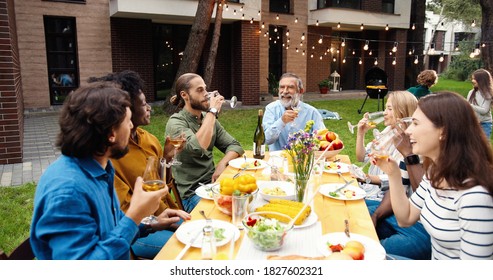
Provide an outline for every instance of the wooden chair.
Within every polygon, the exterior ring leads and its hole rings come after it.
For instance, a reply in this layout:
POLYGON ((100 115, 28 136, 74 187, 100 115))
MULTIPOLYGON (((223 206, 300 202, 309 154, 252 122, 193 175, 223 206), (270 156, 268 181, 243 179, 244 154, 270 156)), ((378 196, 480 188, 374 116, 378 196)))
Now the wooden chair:
POLYGON ((14 249, 10 255, 8 255, 0 249, 0 260, 32 260, 35 258, 30 242, 30 238, 26 238, 20 245, 14 249))
POLYGON ((184 210, 184 208, 181 197, 177 188, 175 182, 174 178, 171 178, 171 179, 167 184, 170 191, 171 196, 173 197, 176 203, 181 210, 184 210))

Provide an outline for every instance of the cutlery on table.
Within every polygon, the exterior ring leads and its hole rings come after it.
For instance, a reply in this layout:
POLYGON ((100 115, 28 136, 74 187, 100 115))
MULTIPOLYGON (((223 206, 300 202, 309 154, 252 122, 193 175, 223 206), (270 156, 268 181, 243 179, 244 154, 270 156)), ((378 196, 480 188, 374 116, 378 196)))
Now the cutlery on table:
POLYGON ((348 219, 345 219, 344 221, 345 225, 345 229, 344 232, 349 239, 350 237, 349 224, 348 219))
POLYGON ((212 219, 211 219, 206 216, 204 211, 202 210, 200 210, 199 213, 203 216, 207 223, 208 222, 212 222, 212 219))
POLYGON ((198 231, 194 237, 193 235, 193 237, 190 241, 182 250, 177 256, 175 259, 176 260, 181 260, 181 259, 189 249, 193 243, 197 240, 197 238, 201 235, 202 231, 198 231))
POLYGON ((328 193, 330 194, 328 195, 334 196, 344 188, 353 183, 354 182, 356 181, 354 179, 350 181, 346 181, 346 183, 340 187, 339 187, 333 191, 328 193), (331 195, 332 194, 334 195, 331 195))

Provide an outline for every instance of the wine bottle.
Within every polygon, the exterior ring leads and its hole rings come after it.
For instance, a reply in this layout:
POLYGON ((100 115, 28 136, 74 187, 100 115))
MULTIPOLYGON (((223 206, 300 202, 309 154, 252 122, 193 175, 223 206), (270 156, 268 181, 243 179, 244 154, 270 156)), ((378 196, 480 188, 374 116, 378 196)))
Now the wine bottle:
POLYGON ((263 115, 263 111, 259 109, 258 114, 258 122, 257 127, 254 134, 253 145, 253 157, 257 159, 263 159, 265 155, 265 136, 262 124, 263 115))

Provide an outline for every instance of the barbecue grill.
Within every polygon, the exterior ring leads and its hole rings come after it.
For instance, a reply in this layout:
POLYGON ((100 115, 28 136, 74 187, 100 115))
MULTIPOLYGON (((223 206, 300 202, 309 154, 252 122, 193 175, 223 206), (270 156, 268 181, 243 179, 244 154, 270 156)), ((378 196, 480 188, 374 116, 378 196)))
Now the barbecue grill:
POLYGON ((361 114, 363 108, 368 98, 373 99, 378 99, 377 106, 377 111, 380 111, 380 98, 382 105, 382 111, 384 108, 384 97, 388 94, 387 81, 388 77, 385 71, 378 67, 374 67, 368 71, 365 76, 366 92, 367 94, 361 107, 357 112, 361 114))

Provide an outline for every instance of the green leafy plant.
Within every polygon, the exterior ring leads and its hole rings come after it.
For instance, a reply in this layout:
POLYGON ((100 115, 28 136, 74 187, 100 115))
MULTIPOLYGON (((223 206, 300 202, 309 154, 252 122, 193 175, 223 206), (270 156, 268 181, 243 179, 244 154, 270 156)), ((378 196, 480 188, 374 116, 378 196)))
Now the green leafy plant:
POLYGON ((279 87, 279 83, 278 79, 274 73, 269 73, 269 77, 267 78, 268 82, 269 94, 270 94, 274 96, 278 96, 279 87))
POLYGON ((333 86, 333 82, 331 80, 327 79, 322 79, 324 80, 321 80, 318 84, 320 88, 327 87, 327 88, 331 88, 333 86))

